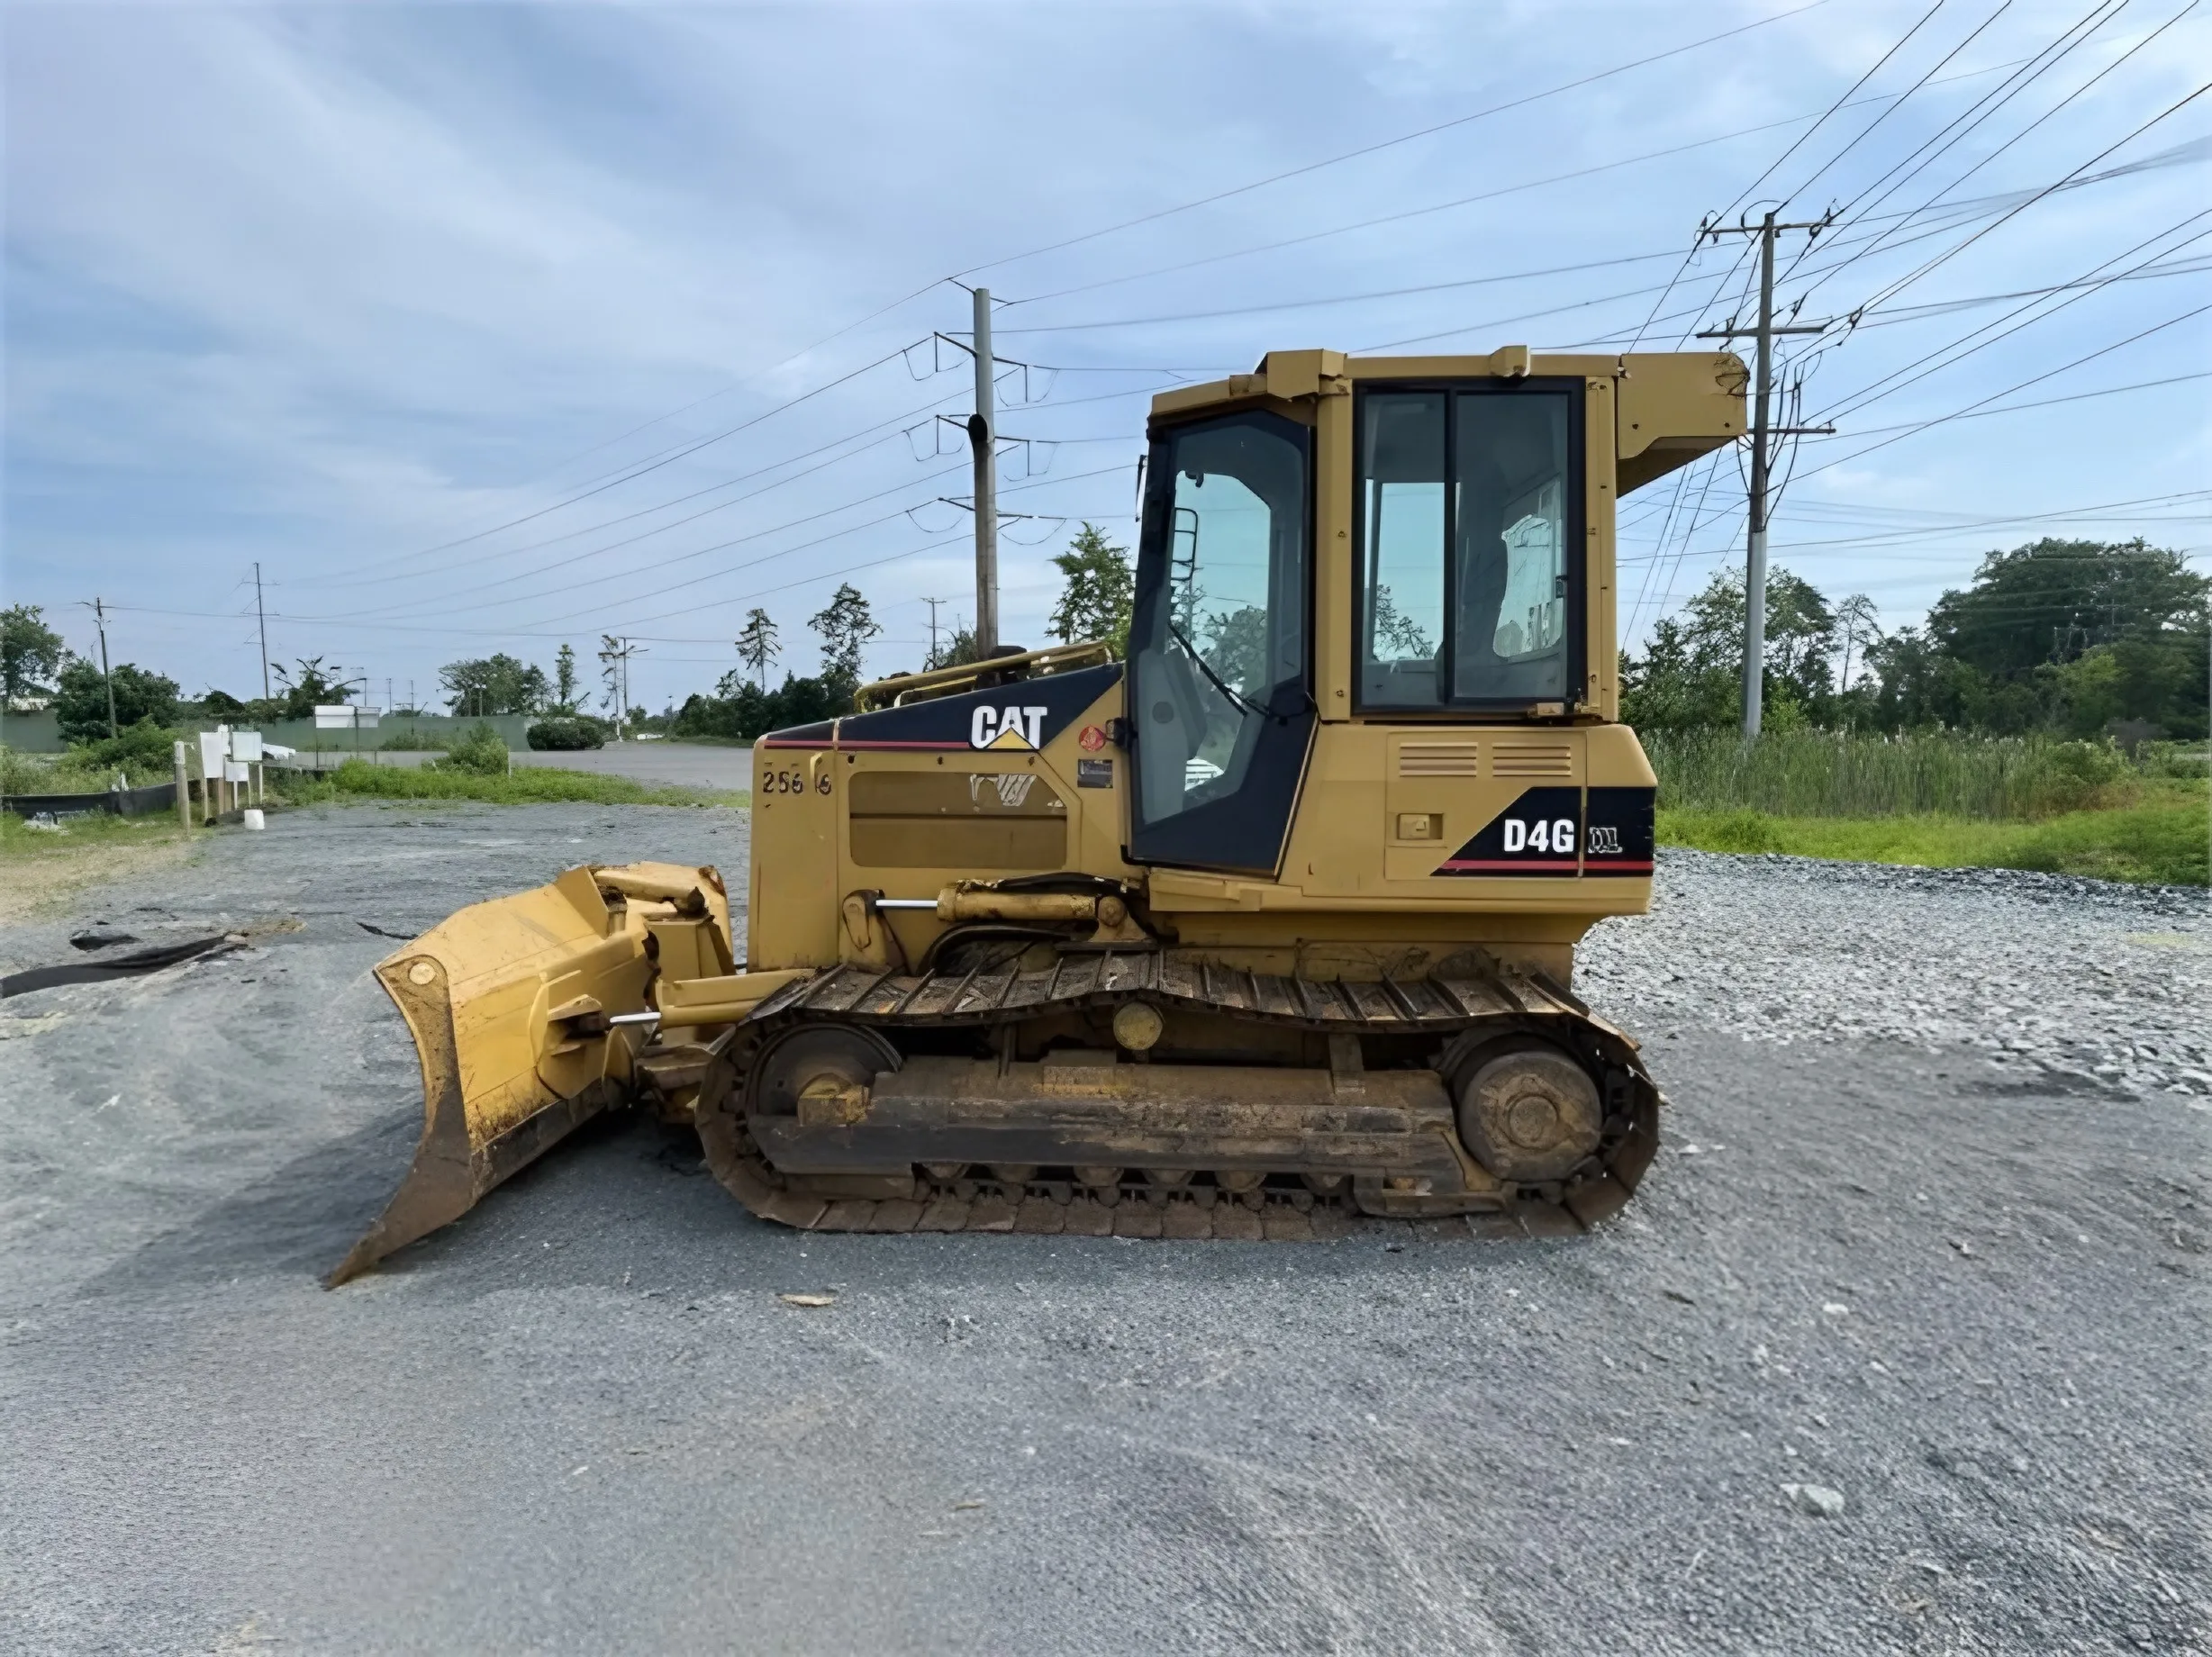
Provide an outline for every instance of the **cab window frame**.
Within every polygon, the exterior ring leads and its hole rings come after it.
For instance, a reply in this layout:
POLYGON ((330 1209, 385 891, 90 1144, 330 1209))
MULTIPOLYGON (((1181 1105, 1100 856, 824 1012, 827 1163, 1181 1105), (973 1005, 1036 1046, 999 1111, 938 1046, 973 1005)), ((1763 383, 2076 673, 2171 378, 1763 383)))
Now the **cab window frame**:
POLYGON ((1586 682, 1590 574, 1586 469, 1586 386, 1581 376, 1530 376, 1509 380, 1485 376, 1362 379, 1355 384, 1352 420, 1349 668, 1352 711, 1358 716, 1408 720, 1446 719, 1481 712, 1518 716, 1545 702, 1564 702, 1571 711, 1586 682), (1557 694, 1473 697, 1453 694, 1451 665, 1458 659, 1460 557, 1456 557, 1460 396, 1466 394, 1500 397, 1565 394, 1567 433, 1562 525, 1566 578, 1564 689, 1557 694), (1426 703, 1371 702, 1366 699, 1368 525, 1367 404, 1370 397, 1397 394, 1441 394, 1444 406, 1443 598, 1437 694, 1426 703))
MULTIPOLYGON (((1208 407, 1147 421, 1131 620, 1145 613, 1148 596, 1158 602, 1152 585, 1172 580, 1174 484, 1172 453, 1175 439, 1190 430, 1257 415, 1295 430, 1301 453, 1303 571, 1299 594, 1301 648, 1298 674, 1272 686, 1271 697, 1301 704, 1289 711, 1269 704, 1268 714, 1281 727, 1301 726, 1294 758, 1282 741, 1270 744, 1264 785, 1271 792, 1282 792, 1280 833, 1270 862, 1204 854, 1200 846, 1174 843, 1186 838, 1187 813, 1146 822, 1142 779, 1133 749, 1144 739, 1135 702, 1138 689, 1138 641, 1134 624, 1124 673, 1129 703, 1129 787, 1121 855, 1132 865, 1195 869, 1240 874, 1279 874, 1321 713, 1315 693, 1320 622, 1319 471, 1321 447, 1317 413, 1308 405, 1262 398, 1208 407), (1143 555, 1156 537, 1163 550, 1155 571, 1148 571, 1143 555)), ((1196 808, 1199 812, 1217 813, 1238 798, 1235 795, 1196 808)))

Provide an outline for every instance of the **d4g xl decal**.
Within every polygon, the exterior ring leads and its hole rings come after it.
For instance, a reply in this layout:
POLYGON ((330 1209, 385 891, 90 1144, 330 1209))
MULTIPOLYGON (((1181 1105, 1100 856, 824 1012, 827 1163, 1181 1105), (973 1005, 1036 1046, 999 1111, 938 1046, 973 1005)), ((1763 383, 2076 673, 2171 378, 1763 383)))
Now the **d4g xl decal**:
POLYGON ((1645 787, 1591 787, 1587 792, 1584 875, 1648 878, 1653 873, 1654 852, 1655 789, 1645 787))
POLYGON ((1554 786, 1528 789, 1433 872, 1440 877, 1575 876, 1582 871, 1578 853, 1582 841, 1582 791, 1576 787, 1554 786))

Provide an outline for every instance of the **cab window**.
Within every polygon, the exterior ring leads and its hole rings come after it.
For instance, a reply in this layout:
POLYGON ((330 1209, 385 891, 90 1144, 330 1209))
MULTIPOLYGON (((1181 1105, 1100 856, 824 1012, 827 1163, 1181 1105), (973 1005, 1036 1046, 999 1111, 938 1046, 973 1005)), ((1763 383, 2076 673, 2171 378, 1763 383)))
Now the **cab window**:
POLYGON ((1555 381, 1504 385, 1363 388, 1358 403, 1357 599, 1360 707, 1379 710, 1440 709, 1566 700, 1579 675, 1582 566, 1575 554, 1579 503, 1578 452, 1570 442, 1578 389, 1555 381))

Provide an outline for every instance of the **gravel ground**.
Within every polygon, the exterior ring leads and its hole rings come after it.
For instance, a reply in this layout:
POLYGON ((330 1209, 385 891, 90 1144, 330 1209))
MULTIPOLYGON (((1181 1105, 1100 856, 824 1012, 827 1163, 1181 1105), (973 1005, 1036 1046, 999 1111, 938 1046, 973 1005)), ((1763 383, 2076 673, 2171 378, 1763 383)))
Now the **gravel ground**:
POLYGON ((1669 853, 1658 916, 1601 928, 1581 984, 1600 1008, 1644 1034, 1670 1101, 1666 1149, 1629 1213, 1591 1237, 1503 1245, 1372 1235, 1329 1245, 1159 1245, 1025 1237, 802 1236, 755 1222, 715 1188, 684 1140, 642 1122, 597 1127, 377 1275, 333 1294, 314 1286, 396 1180, 420 1120, 411 1050, 366 969, 401 936, 573 861, 652 856, 743 866, 742 812, 555 808, 332 808, 217 838, 195 865, 112 886, 0 937, 6 967, 68 957, 68 934, 103 920, 151 940, 217 924, 256 928, 252 949, 141 981, 35 992, 0 1016, 0 1644, 31 1651, 865 1650, 1992 1652, 2207 1650, 2204 1028, 2212 922, 2205 898, 2018 875, 1940 874, 1669 853))

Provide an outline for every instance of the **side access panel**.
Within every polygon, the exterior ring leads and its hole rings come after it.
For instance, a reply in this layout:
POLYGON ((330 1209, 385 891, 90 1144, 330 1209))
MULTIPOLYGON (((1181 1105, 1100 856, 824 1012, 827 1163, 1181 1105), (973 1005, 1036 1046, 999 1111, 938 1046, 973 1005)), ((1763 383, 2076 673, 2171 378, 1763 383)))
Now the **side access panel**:
MULTIPOLYGON (((869 889, 895 899, 933 899, 948 883, 1073 869, 1115 878, 1131 874, 1119 856, 1127 758, 1107 734, 1122 711, 1121 669, 1117 664, 1058 674, 770 734, 757 746, 749 964, 756 969, 832 966, 847 953, 839 902, 848 892, 869 889)), ((938 923, 902 916, 886 919, 910 953, 920 950, 938 923)))

